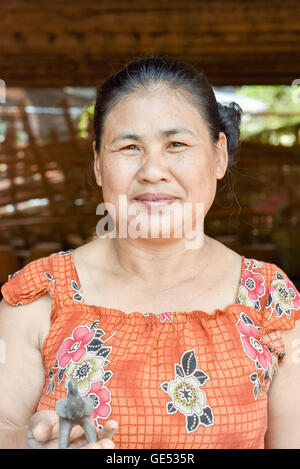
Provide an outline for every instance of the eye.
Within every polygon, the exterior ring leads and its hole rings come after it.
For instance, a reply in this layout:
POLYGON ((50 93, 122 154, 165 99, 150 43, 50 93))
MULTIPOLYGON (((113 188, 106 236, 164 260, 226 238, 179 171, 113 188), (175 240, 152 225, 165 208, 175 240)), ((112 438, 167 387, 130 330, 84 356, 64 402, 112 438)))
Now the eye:
POLYGON ((171 142, 170 145, 171 147, 173 144, 174 148, 180 148, 182 146, 186 146, 184 143, 180 142, 171 142))
POLYGON ((125 146, 127 147, 122 148, 122 150, 133 150, 138 149, 134 144, 130 144, 130 145, 125 146))

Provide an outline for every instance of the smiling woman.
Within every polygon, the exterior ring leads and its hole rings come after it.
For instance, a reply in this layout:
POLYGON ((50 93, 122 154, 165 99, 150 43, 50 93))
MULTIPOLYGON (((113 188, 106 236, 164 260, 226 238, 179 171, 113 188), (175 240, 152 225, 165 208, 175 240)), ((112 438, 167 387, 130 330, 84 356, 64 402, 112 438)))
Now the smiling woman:
MULTIPOLYGON (((214 93, 204 74, 196 72, 190 65, 160 57, 153 57, 131 63, 123 70, 107 79, 98 90, 94 116, 95 141, 94 146, 95 161, 93 168, 98 186, 102 187, 104 202, 116 208, 118 218, 111 212, 117 237, 119 233, 119 227, 128 224, 129 213, 135 209, 134 202, 145 193, 154 195, 158 199, 157 192, 165 192, 162 187, 168 182, 169 203, 161 200, 151 201, 143 195, 143 202, 138 204, 150 209, 169 208, 155 213, 160 213, 160 220, 156 220, 162 227, 168 225, 172 229, 169 234, 200 231, 195 213, 183 219, 183 208, 191 204, 194 210, 201 204, 202 218, 198 216, 200 225, 213 202, 216 190, 216 180, 224 177, 235 163, 235 156, 240 145, 239 137, 240 133, 239 128, 242 110, 236 103, 226 106, 217 103, 214 93), (125 193, 129 204, 127 213, 120 209, 119 195, 125 193), (139 185, 145 187, 148 191, 141 192, 139 185), (190 220, 191 230, 186 229, 190 220), (170 175, 174 180, 170 185, 170 175), (169 221, 172 215, 174 222, 169 221)), ((148 225, 151 221, 145 216, 139 221, 149 235, 148 225)), ((150 235, 154 244, 162 244, 156 237, 150 235)), ((161 238, 163 228, 154 234, 161 238)), ((155 219, 152 212, 152 227, 155 219)))
MULTIPOLYGON (((3 300, 0 306, 0 330, 6 343, 7 363, 0 368, 0 381, 7 385, 0 387, 0 444, 14 447, 27 446, 49 448, 58 447, 58 418, 54 411, 57 399, 65 398, 69 381, 74 379, 81 396, 93 401, 93 420, 98 432, 97 448, 135 449, 258 448, 294 445, 300 447, 299 433, 291 418, 298 410, 299 369, 293 362, 293 341, 299 334, 300 294, 282 269, 276 265, 240 255, 204 233, 200 247, 187 248, 185 236, 177 237, 176 227, 181 223, 187 206, 201 207, 204 219, 214 200, 217 183, 234 164, 239 142, 240 108, 234 103, 226 107, 217 103, 212 89, 205 76, 186 64, 164 57, 146 57, 132 63, 106 80, 98 90, 94 121, 95 134, 93 171, 114 222, 113 236, 102 236, 74 250, 62 251, 34 261, 12 274, 2 288, 3 300), (123 226, 129 227, 134 209, 140 209, 139 223, 144 226, 148 221, 158 225, 158 236, 138 236, 138 230, 128 230, 125 237, 120 236, 123 226), (168 236, 163 238, 163 225, 168 219, 168 211, 174 215, 168 236), (26 360, 26 374, 20 355, 26 360), (275 369, 278 377, 273 381, 275 369), (125 198, 125 206, 119 201, 125 198)), ((86 447, 82 433, 71 434, 71 447, 86 447)), ((192 223, 197 222, 197 215, 192 212, 192 223)))

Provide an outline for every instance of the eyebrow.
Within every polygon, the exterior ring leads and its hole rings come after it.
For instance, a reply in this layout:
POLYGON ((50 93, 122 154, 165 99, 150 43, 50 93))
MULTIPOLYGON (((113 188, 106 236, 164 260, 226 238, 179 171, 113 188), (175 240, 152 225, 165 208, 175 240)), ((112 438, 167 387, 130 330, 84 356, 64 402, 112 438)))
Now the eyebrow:
MULTIPOLYGON (((195 136, 193 132, 190 130, 182 127, 178 127, 178 128, 167 129, 159 131, 159 136, 162 137, 168 137, 177 134, 186 134, 190 135, 195 136)), ((136 135, 138 134, 126 133, 122 133, 117 136, 112 140, 111 144, 112 144, 119 140, 127 139, 138 140, 142 140, 142 136, 136 135)))

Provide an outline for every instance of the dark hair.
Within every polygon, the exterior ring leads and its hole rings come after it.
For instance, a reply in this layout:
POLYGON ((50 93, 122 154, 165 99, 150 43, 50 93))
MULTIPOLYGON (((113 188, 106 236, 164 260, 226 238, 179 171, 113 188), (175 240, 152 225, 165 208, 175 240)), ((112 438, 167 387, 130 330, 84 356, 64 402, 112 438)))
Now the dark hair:
POLYGON ((219 132, 224 132, 227 138, 228 168, 232 168, 236 163, 235 157, 240 146, 240 126, 242 109, 235 101, 226 105, 217 102, 212 88, 203 72, 199 72, 191 65, 166 56, 147 56, 126 64, 124 68, 108 77, 97 90, 97 94, 93 120, 96 145, 96 149, 99 153, 101 145, 101 137, 106 117, 110 110, 124 97, 139 89, 145 89, 154 84, 164 84, 178 91, 183 91, 185 96, 196 106, 207 124, 213 144, 218 141, 219 132))

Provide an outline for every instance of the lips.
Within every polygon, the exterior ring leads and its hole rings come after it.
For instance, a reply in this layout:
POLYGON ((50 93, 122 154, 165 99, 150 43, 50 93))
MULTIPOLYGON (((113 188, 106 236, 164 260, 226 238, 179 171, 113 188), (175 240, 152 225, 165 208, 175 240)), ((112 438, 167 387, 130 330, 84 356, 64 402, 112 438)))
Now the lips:
POLYGON ((141 194, 135 198, 136 201, 144 206, 148 209, 158 209, 162 208, 178 199, 172 195, 165 193, 143 193, 145 194, 141 194))
POLYGON ((172 200, 176 198, 176 197, 166 193, 145 193, 135 197, 135 200, 145 201, 149 201, 172 200))

